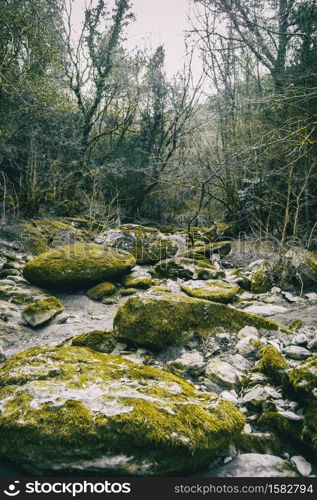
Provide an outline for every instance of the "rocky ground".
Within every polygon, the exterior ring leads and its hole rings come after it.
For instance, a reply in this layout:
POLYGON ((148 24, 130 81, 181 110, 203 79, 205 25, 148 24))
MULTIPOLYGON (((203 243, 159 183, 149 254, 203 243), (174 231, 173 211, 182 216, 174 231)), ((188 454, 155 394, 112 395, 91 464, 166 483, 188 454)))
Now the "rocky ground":
POLYGON ((0 448, 3 476, 11 472, 13 462, 32 474, 76 473, 147 474, 193 474, 207 476, 307 476, 316 474, 317 451, 317 256, 296 248, 284 255, 290 280, 286 287, 281 287, 271 265, 277 257, 236 250, 240 247, 223 234, 226 228, 217 226, 208 230, 194 228, 191 238, 180 228, 155 229, 129 225, 114 229, 87 226, 86 221, 36 221, 8 227, 0 233, 0 388, 0 448))

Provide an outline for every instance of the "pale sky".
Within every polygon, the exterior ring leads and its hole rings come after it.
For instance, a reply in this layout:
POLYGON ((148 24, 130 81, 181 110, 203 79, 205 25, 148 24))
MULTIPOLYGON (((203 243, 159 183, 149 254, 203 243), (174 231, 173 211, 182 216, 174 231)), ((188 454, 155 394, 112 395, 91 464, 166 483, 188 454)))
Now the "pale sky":
MULTIPOLYGON (((132 50, 136 46, 142 48, 146 47, 154 49, 162 43, 165 47, 166 59, 165 69, 168 77, 172 77, 178 69, 182 69, 186 52, 184 40, 184 32, 190 28, 190 24, 188 20, 188 13, 191 0, 131 0, 132 8, 136 18, 136 21, 130 24, 127 30, 127 47, 132 50)), ((75 22, 79 22, 82 17, 84 6, 87 0, 73 0, 73 7, 75 22)), ((200 62, 198 56, 194 60, 194 71, 196 78, 199 78, 201 70, 200 62)), ((113 0, 108 3, 111 5, 113 0)))

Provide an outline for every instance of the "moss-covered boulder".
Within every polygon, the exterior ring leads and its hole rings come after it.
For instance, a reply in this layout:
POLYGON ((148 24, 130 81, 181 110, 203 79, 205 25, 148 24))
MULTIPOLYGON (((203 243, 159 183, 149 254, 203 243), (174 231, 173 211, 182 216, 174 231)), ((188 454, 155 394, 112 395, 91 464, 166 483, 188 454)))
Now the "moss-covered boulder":
POLYGON ((150 273, 141 267, 137 266, 124 278, 123 282, 124 286, 128 288, 136 288, 145 289, 149 288, 152 284, 152 278, 150 273))
POLYGON ((89 348, 96 351, 106 353, 111 353, 115 348, 117 343, 117 339, 115 335, 110 331, 105 331, 95 330, 88 333, 81 334, 76 336, 71 339, 71 345, 74 346, 88 347, 89 348))
POLYGON ((210 300, 216 302, 228 303, 233 301, 236 296, 240 291, 240 287, 237 285, 218 280, 209 280, 205 281, 197 280, 193 280, 185 282, 181 285, 181 289, 189 295, 193 297, 203 299, 210 300))
POLYGON ((173 235, 166 235, 161 232, 157 228, 141 226, 133 224, 127 224, 114 229, 108 230, 97 237, 95 241, 107 246, 125 250, 132 254, 136 259, 137 263, 143 264, 148 263, 154 263, 167 258, 174 256, 179 248, 177 241, 173 235))
POLYGON ((135 258, 127 252, 110 248, 104 248, 99 245, 84 243, 62 246, 41 254, 30 261, 25 266, 23 272, 24 277, 31 283, 49 288, 83 288, 124 274, 130 270, 135 264, 135 258))
POLYGON ((196 471, 207 465, 217 452, 221 452, 237 438, 244 424, 244 418, 235 406, 210 394, 197 392, 193 385, 167 372, 133 363, 120 357, 96 352, 83 347, 66 347, 62 348, 36 348, 23 352, 0 366, 0 452, 34 474, 96 471, 102 474, 141 475, 166 474, 196 471))
POLYGON ((58 314, 64 311, 64 307, 60 300, 55 297, 49 297, 44 299, 34 302, 26 306, 23 310, 21 314, 23 319, 32 327, 36 327, 48 322, 52 319, 58 314))
POLYGON ((270 330, 286 329, 274 322, 258 316, 234 309, 222 304, 166 292, 155 292, 151 291, 131 297, 119 308, 114 320, 114 329, 120 339, 142 346, 157 349, 163 348, 167 346, 180 344, 186 342, 195 332, 202 337, 208 337, 222 329, 232 332, 237 332, 245 326, 254 326, 259 329, 270 330))
POLYGON ((202 260, 197 260, 181 257, 176 257, 169 259, 163 260, 155 265, 155 272, 165 277, 172 278, 195 279, 212 279, 224 276, 223 272, 216 269, 213 265, 202 260))
POLYGON ((281 353, 275 347, 271 345, 267 345, 261 349, 260 355, 260 359, 254 368, 254 371, 260 372, 265 374, 273 383, 280 383, 286 370, 288 369, 288 365, 285 359, 281 353))
POLYGON ((102 302, 104 298, 105 298, 112 295, 116 292, 117 288, 113 283, 107 282, 103 282, 90 289, 87 291, 87 295, 90 299, 98 302, 102 302))
POLYGON ((224 241, 222 242, 218 242, 210 243, 203 245, 193 247, 179 254, 179 256, 193 259, 202 260, 210 260, 213 254, 218 254, 223 257, 229 254, 231 250, 231 243, 228 241, 224 241))

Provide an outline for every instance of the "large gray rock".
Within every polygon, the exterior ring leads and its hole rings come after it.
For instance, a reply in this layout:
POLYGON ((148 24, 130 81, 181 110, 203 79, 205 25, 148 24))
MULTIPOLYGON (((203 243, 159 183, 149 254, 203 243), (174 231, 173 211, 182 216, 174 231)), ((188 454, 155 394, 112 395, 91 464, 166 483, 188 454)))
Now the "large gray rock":
POLYGON ((167 474, 194 471, 206 466, 210 460, 237 438, 244 425, 244 418, 234 405, 220 399, 215 395, 197 392, 193 385, 167 372, 131 362, 118 356, 96 352, 83 347, 65 347, 61 348, 35 348, 22 352, 0 366, 0 443, 1 455, 10 458, 33 474, 90 472, 95 471, 101 474, 140 475, 167 474))

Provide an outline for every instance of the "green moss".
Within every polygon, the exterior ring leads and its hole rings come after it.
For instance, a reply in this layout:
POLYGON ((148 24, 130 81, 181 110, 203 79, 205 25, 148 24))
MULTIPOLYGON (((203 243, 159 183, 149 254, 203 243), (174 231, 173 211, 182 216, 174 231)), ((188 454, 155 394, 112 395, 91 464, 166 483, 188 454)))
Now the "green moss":
POLYGON ((317 356, 314 356, 300 363, 290 371, 289 375, 289 379, 285 381, 284 388, 285 392, 290 394, 294 397, 301 400, 305 403, 315 399, 313 390, 316 390, 317 384, 317 356))
POLYGON ((89 290, 88 289, 87 295, 91 300, 100 301, 102 301, 104 298, 114 294, 116 292, 117 288, 115 285, 109 282, 104 282, 98 285, 97 285, 89 290))
POLYGON ((132 272, 124 278, 124 282, 123 283, 125 287, 130 288, 136 288, 145 289, 149 288, 152 284, 152 279, 150 275, 147 274, 149 273, 140 274, 132 272))
POLYGON ((60 300, 55 297, 48 297, 48 298, 41 300, 39 300, 33 303, 28 305, 23 309, 22 314, 28 312, 40 312, 48 310, 52 310, 58 312, 62 312, 64 309, 64 307, 60 300))
POLYGON ((216 395, 197 392, 193 385, 169 373, 154 368, 138 365, 113 355, 97 353, 82 347, 31 349, 4 363, 0 368, 0 402, 2 409, 0 416, 0 452, 33 471, 71 470, 73 464, 102 459, 108 455, 133 457, 136 466, 129 470, 135 473, 174 473, 182 471, 194 471, 208 464, 214 455, 225 448, 238 437, 244 424, 244 418, 235 406, 228 402, 219 400, 216 395), (151 465, 139 471, 137 465, 143 463, 151 465))
POLYGON ((94 350, 99 352, 110 353, 113 351, 117 343, 117 339, 113 332, 109 331, 104 331, 96 330, 91 332, 84 334, 79 335, 73 338, 71 345, 76 346, 80 346, 87 347, 94 350))
POLYGON ((279 351, 275 347, 271 345, 267 345, 261 349, 260 360, 254 368, 254 370, 265 374, 272 382, 276 383, 280 383, 283 377, 285 371, 289 367, 285 359, 279 351))
POLYGON ((299 421, 289 420, 285 417, 277 412, 273 411, 268 412, 264 412, 260 417, 257 422, 258 426, 263 427, 261 428, 272 430, 278 436, 291 441, 296 442, 302 431, 303 425, 303 421, 299 421))
POLYGON ((155 293, 151 292, 129 298, 119 309, 114 320, 114 329, 121 339, 127 341, 150 348, 163 348, 169 345, 175 345, 183 343, 195 333, 203 337, 208 337, 221 329, 232 332, 237 332, 245 326, 254 326, 259 329, 270 330, 276 330, 280 328, 284 331, 289 331, 280 325, 264 318, 231 308, 223 304, 183 296, 172 293, 159 292, 155 293))
POLYGON ((215 280, 205 281, 201 282, 201 281, 194 280, 190 282, 185 282, 181 287, 182 290, 192 297, 209 300, 216 302, 228 303, 233 301, 233 300, 240 291, 240 287, 237 285, 233 285, 223 281, 215 280))
POLYGON ((130 270, 135 264, 135 260, 133 256, 122 250, 116 250, 109 248, 103 248, 99 245, 93 244, 78 243, 78 244, 62 246, 48 252, 42 254, 28 262, 24 268, 23 273, 24 277, 33 284, 54 288, 78 288, 94 284, 103 281, 108 278, 119 276, 130 270))
POLYGON ((270 291, 272 287, 273 283, 272 284, 272 279, 267 269, 263 266, 261 266, 258 270, 253 273, 251 277, 251 292, 254 293, 264 293, 270 291))

